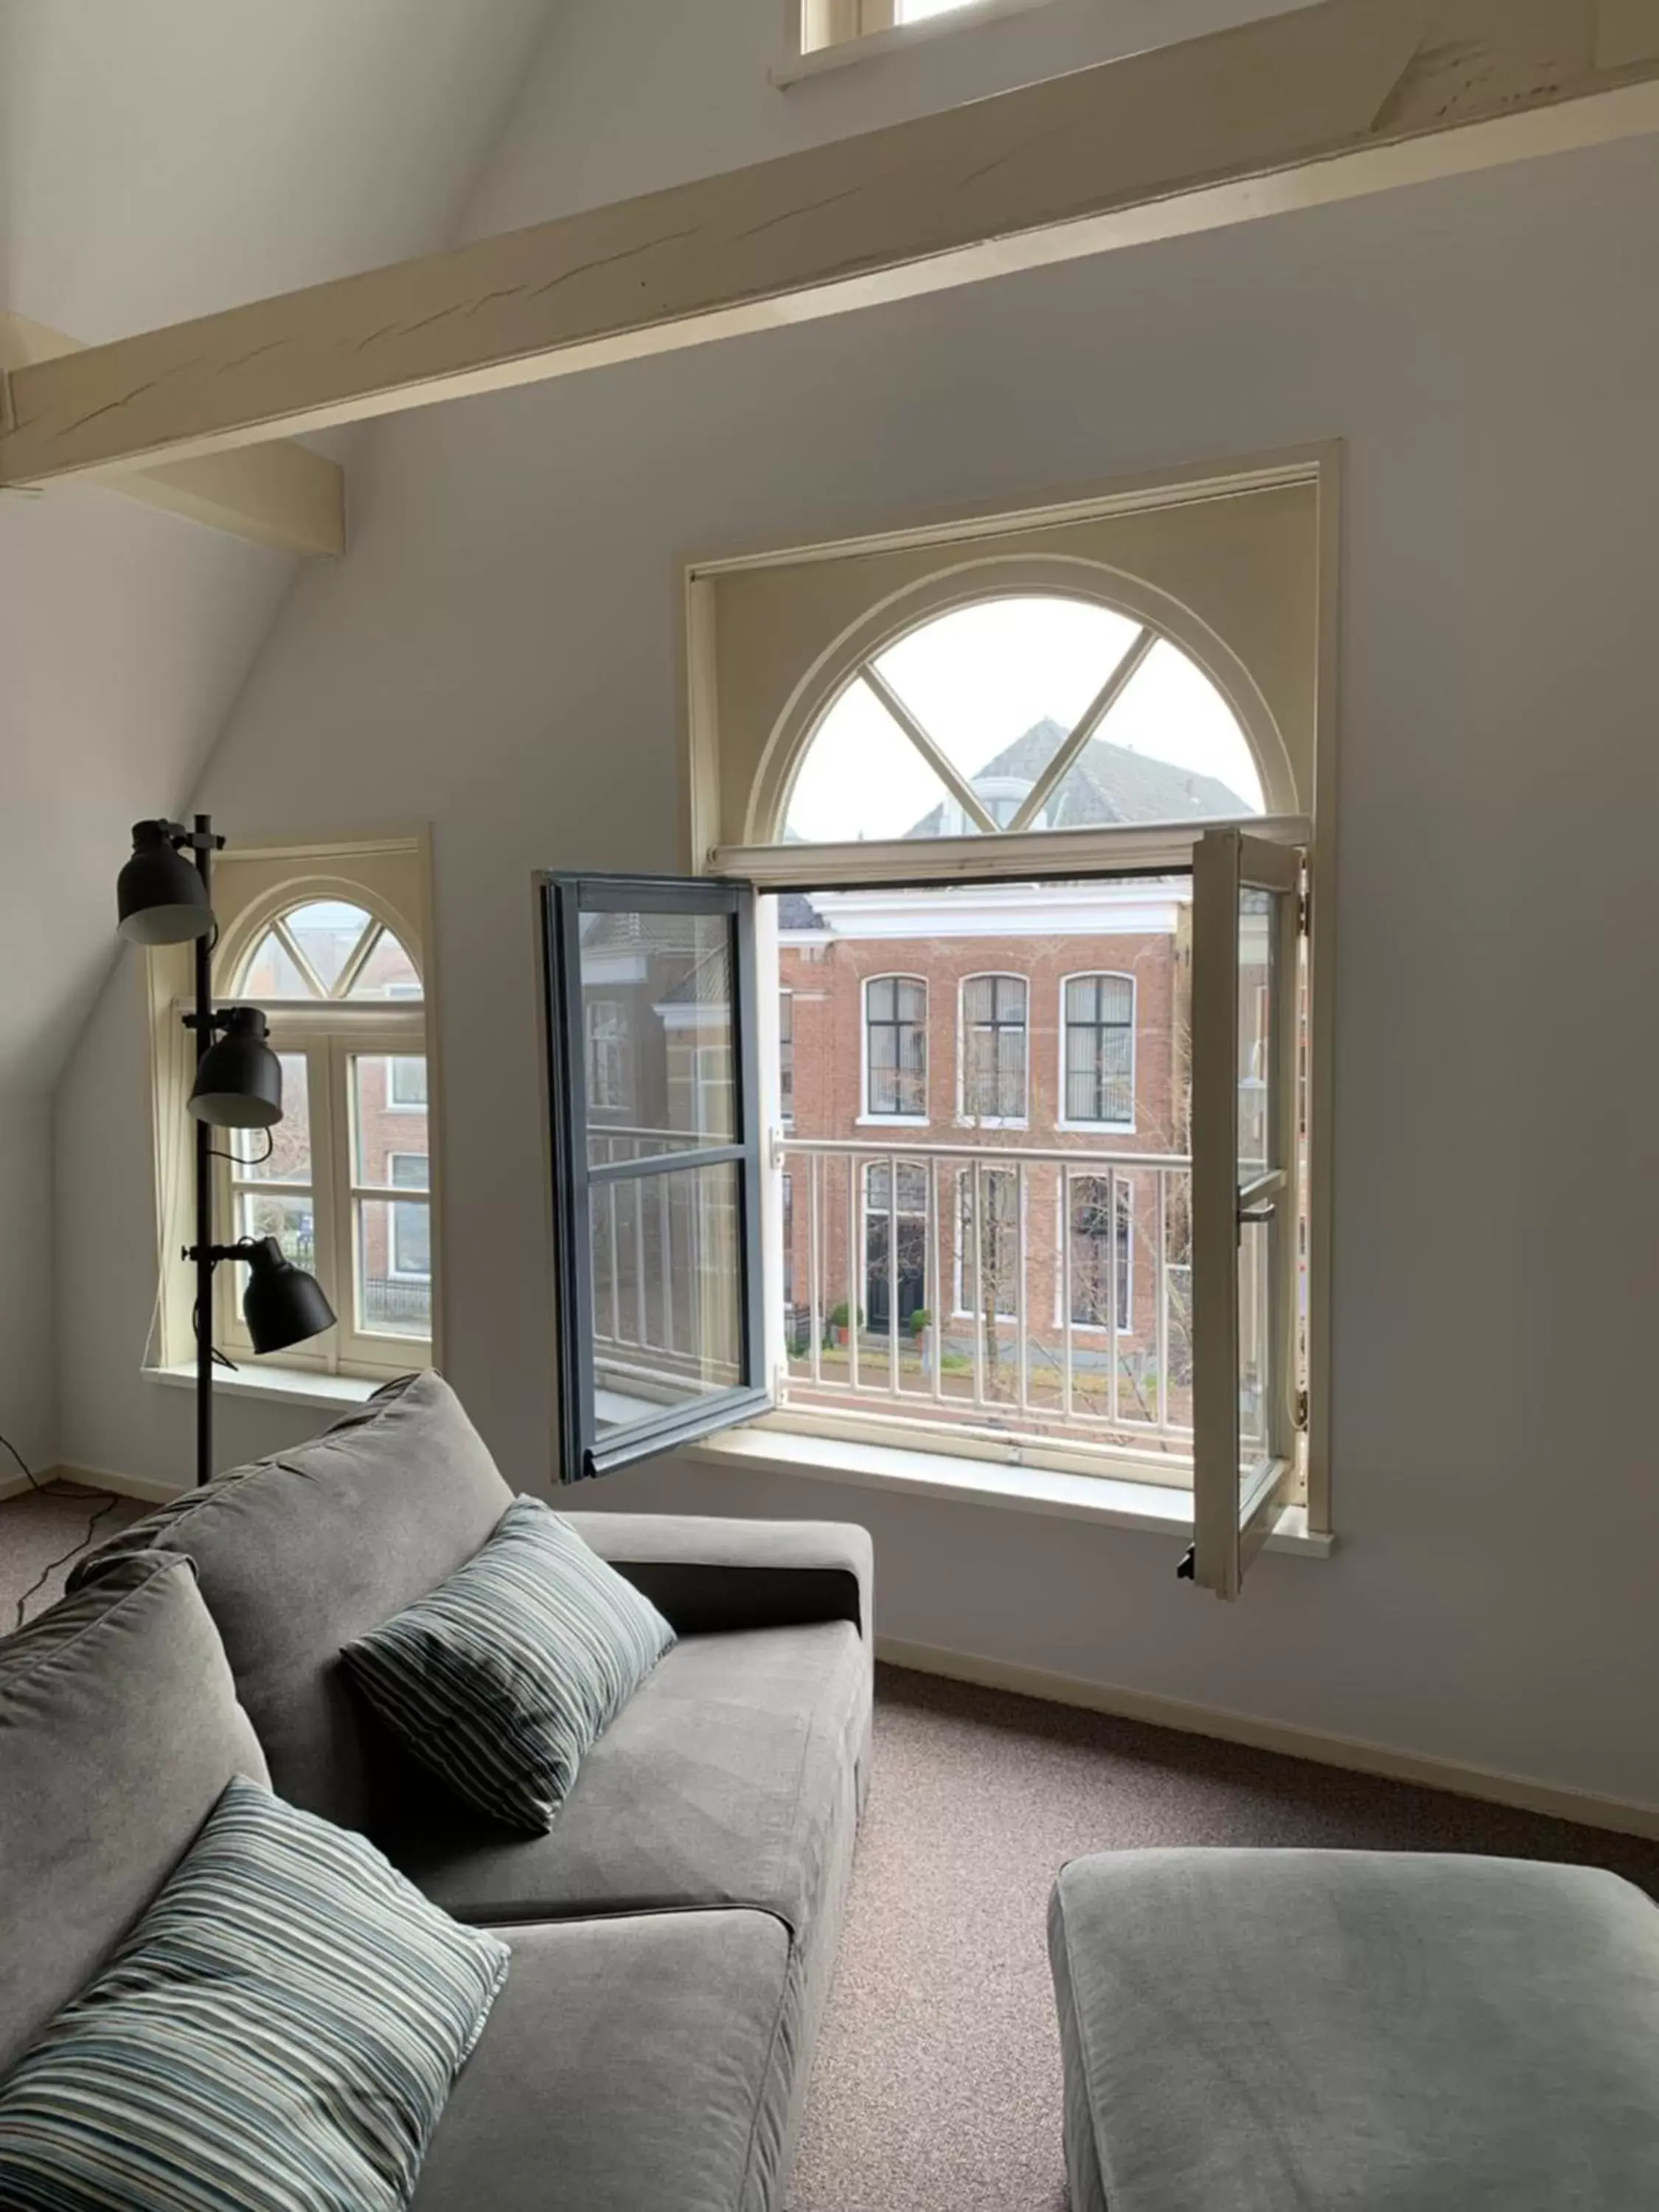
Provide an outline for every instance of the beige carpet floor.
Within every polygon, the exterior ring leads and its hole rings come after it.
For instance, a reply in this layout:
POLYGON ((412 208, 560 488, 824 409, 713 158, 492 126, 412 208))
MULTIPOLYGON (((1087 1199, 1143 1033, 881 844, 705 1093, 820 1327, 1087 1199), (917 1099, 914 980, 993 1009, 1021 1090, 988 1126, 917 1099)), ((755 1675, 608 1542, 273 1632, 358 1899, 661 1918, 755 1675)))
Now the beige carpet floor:
MULTIPOLYGON (((819 2046, 789 2212, 1065 2212, 1059 2057, 1044 1942, 1047 1896, 1059 1866, 1085 1851, 1182 1844, 1469 1850, 1607 1865, 1659 1895, 1659 1846, 1018 1697, 884 1668, 878 1669, 874 1780, 825 2029, 819 2046)), ((101 1499, 54 1492, 0 1504, 0 1633, 13 1626, 17 1601, 50 1562, 78 1543, 101 1499)), ((98 1524, 99 1536, 138 1516, 143 1507, 119 1499, 98 1524)), ((62 1584, 61 1566, 27 1604, 33 1619, 62 1584)))
POLYGON ((100 1516, 93 1533, 94 1542, 125 1526, 149 1510, 143 1503, 54 1482, 43 1489, 0 1502, 0 1634, 9 1633, 19 1626, 18 1607, 24 1603, 24 1620, 33 1620, 60 1595, 72 1561, 64 1558, 83 1544, 94 1514, 100 1516))
POLYGON ((874 1779, 830 2011, 816 2066, 791 2199, 791 2212, 1065 2212, 1059 2051, 1045 1946, 1045 1912, 1053 1876, 1065 1860, 1093 1850, 1174 1844, 1345 1847, 1476 1851, 1607 1865, 1659 1895, 1659 1847, 1447 1796, 908 1673, 878 1669, 874 1779))

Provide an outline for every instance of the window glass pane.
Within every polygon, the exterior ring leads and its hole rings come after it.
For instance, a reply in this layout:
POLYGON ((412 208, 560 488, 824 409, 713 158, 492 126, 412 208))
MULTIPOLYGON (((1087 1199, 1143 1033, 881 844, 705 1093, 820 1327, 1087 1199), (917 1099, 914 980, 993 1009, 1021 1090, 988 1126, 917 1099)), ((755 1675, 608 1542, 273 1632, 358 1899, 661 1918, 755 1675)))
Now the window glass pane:
POLYGON ((743 1379, 738 1168, 730 1163, 600 1182, 590 1192, 596 1411, 600 1433, 740 1384, 743 1379))
POLYGON ((785 837, 817 842, 901 838, 919 833, 918 825, 950 803, 945 785, 910 742, 883 702, 860 681, 855 680, 842 693, 825 714, 797 770, 787 808, 785 837))
POLYGON ((426 1339, 431 1335, 432 1303, 428 1206, 424 1200, 363 1199, 354 1201, 356 1218, 356 1312, 358 1330, 363 1334, 426 1339))
POLYGON ((428 1177, 428 1123, 425 1103, 425 1060, 416 1057, 388 1058, 380 1054, 355 1054, 350 1057, 348 1083, 353 1138, 352 1178, 356 1186, 426 1188, 428 1177))
POLYGON ((1271 1386, 1271 1333, 1269 1273, 1271 1234, 1267 1223, 1245 1222, 1242 1226, 1238 1257, 1239 1295, 1239 1362, 1240 1492, 1243 1505, 1268 1453, 1268 1407, 1271 1386))
POLYGON ((1239 1000, 1238 1018, 1239 1050, 1237 1115, 1238 1172, 1241 1182, 1272 1165, 1267 1158, 1269 1119, 1271 991, 1275 904, 1273 893, 1246 888, 1240 892, 1238 980, 1239 1000))
POLYGON ((370 915, 360 907, 342 901, 316 901, 295 908, 283 918, 287 933, 325 991, 331 992, 367 931, 373 927, 370 915))
POLYGON ((383 1000, 419 1000, 422 995, 422 981, 401 941, 390 931, 381 927, 347 995, 352 1001, 383 1000))
MULTIPOLYGON (((1010 800, 1009 818, 1138 635, 1141 625, 1114 611, 1082 600, 1029 597, 983 601, 945 615, 913 631, 878 656, 877 667, 936 744, 996 813, 1000 799, 1010 800)), ((945 823, 915 834, 940 834, 945 823)))
POLYGON ((786 989, 779 994, 779 1089, 781 1121, 786 1127, 792 1126, 794 1117, 793 993, 786 989))
POLYGON ((1134 1118, 1133 1076, 1134 995, 1133 981, 1126 976, 1104 975, 1072 977, 1066 986, 1064 1119, 1072 1124, 1131 1127, 1134 1118))
POLYGON ((303 1053, 279 1054, 283 1079, 283 1120, 269 1130, 250 1129, 227 1132, 237 1181, 309 1183, 312 1173, 307 1062, 303 1053))
MULTIPOLYGON (((285 1255, 299 1267, 312 1271, 315 1263, 314 1200, 309 1192, 279 1194, 264 1192, 241 1192, 236 1200, 236 1239, 276 1237, 285 1255)), ((235 1297, 240 1310, 240 1289, 235 1297)))
MULTIPOLYGON (((881 695, 884 685, 977 798, 1000 830, 1007 829, 1143 633, 1138 620, 1088 601, 1050 596, 988 599, 933 618, 880 652, 833 700, 805 750, 786 808, 786 837, 817 842, 969 835, 980 828, 881 695)), ((1182 649, 1163 638, 1152 645, 1030 826, 1037 829, 1230 818, 1261 813, 1265 797, 1250 746, 1224 695, 1182 649)))
POLYGON ((888 977, 871 979, 866 986, 866 1112, 871 1115, 921 1116, 927 1113, 927 987, 915 979, 888 977))
POLYGON ((312 980, 301 969, 275 931, 268 931, 258 941, 245 965, 235 995, 256 1004, 316 998, 317 991, 312 980))
POLYGON ((736 1112, 731 926, 720 915, 610 912, 585 915, 581 923, 581 988, 588 1113, 603 1122, 590 1131, 590 1156, 596 1163, 733 1141, 736 1112))
POLYGON ((1248 742, 1223 694, 1184 653, 1166 641, 1158 643, 1059 785, 1038 827, 1059 829, 1239 817, 1264 811, 1263 791, 1248 742))
POLYGON ((1023 979, 1012 976, 985 976, 969 979, 964 987, 963 1109, 969 1119, 1022 1120, 1026 1116, 1026 986, 1023 979))

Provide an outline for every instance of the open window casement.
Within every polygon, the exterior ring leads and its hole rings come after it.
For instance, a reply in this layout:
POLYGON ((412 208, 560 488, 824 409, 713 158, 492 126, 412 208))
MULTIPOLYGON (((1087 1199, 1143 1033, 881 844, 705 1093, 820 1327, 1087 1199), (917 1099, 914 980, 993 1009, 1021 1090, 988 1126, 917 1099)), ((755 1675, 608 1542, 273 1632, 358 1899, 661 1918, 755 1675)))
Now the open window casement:
POLYGON ((562 1479, 597 1477, 732 1425, 766 1409, 761 1253, 762 1151, 753 889, 732 881, 551 875, 542 878, 557 1285, 562 1479))
POLYGON ((1194 1511, 1191 1578, 1225 1599, 1237 1596, 1247 1565, 1271 1533, 1298 1476, 1297 1329, 1299 1199, 1297 1053, 1304 854, 1231 829, 1204 834, 1194 850, 1192 991, 1194 1511))

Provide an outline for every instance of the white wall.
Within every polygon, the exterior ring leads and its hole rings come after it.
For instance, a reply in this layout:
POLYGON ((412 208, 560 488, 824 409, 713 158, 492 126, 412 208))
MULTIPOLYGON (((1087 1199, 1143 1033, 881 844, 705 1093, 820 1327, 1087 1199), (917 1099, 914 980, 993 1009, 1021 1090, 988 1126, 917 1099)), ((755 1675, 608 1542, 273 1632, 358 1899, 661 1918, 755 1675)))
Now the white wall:
MULTIPOLYGON (((53 1126, 46 1101, 0 1102, 0 1431, 36 1474, 54 1465, 58 1457, 57 1378, 52 1354, 53 1271, 52 1201, 53 1126)), ((17 1466, 8 1453, 0 1450, 0 1486, 18 1477, 17 1466)))
MULTIPOLYGON (((1649 1372, 1659 1221, 1650 1136, 1659 1054, 1653 878, 1659 346, 1659 148, 1634 145, 1168 246, 404 418, 379 428, 355 465, 355 549, 343 567, 301 577, 199 794, 231 830, 343 829, 432 819, 447 1099, 449 1371, 514 1481, 547 1480, 551 1386, 529 874, 537 866, 674 868, 681 854, 675 557, 696 547, 866 530, 918 507, 1032 492, 1338 434, 1349 441, 1336 1101, 1335 1491, 1343 1548, 1330 1565, 1268 1557, 1231 1610, 1176 1585, 1168 1541, 822 1485, 657 1467, 613 1481, 605 1503, 859 1517, 876 1529, 886 1632, 1646 1802, 1659 1802, 1659 1735, 1652 1726, 1659 1489, 1649 1372)), ((189 1402, 137 1379, 148 1300, 141 1048, 131 993, 111 988, 70 1070, 59 1126, 66 1458, 161 1477, 187 1465, 189 1402), (117 1267, 85 1258, 97 1228, 125 1239, 117 1267)), ((490 223, 532 219, 613 167, 612 85, 572 66, 641 14, 580 6, 486 197, 490 223)), ((744 115, 776 94, 754 73, 700 131, 742 159, 744 115)), ((307 1417, 266 1408, 225 1444, 291 1438, 307 1417)))

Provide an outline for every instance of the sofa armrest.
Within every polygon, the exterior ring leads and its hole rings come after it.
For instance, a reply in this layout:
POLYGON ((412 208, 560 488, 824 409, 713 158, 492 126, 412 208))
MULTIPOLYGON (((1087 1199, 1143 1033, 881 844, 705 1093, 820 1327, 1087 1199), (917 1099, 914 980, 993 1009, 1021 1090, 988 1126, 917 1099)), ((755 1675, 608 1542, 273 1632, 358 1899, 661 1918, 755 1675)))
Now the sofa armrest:
POLYGON ((854 1623, 866 1644, 872 1640, 872 1545, 867 1531, 854 1524, 729 1519, 608 1512, 573 1512, 564 1516, 592 1547, 644 1592, 680 1633, 718 1632, 844 1620, 854 1623))

